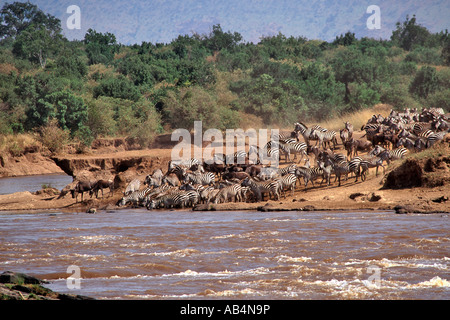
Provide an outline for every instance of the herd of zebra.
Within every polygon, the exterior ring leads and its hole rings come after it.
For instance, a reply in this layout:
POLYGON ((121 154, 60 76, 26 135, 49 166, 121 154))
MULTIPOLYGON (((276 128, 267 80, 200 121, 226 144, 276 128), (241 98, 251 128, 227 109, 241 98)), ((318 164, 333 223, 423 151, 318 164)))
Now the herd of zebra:
POLYGON ((428 148, 442 139, 449 131, 449 118, 439 109, 424 110, 419 114, 408 109, 403 113, 392 111, 386 119, 380 115, 375 115, 360 129, 366 132, 361 139, 356 139, 353 135, 353 126, 347 121, 339 133, 317 126, 308 127, 300 122, 294 123, 294 130, 289 132, 280 132, 278 136, 264 147, 265 154, 280 157, 285 155, 286 167, 262 165, 258 156, 255 161, 250 161, 250 156, 254 151, 259 155, 257 146, 249 146, 248 152, 238 152, 232 155, 216 155, 213 162, 206 162, 195 159, 174 161, 169 161, 166 173, 159 169, 145 177, 143 190, 139 179, 133 179, 116 205, 121 206, 129 205, 146 207, 147 209, 192 207, 200 203, 212 203, 262 201, 267 193, 270 199, 278 200, 290 191, 293 196, 297 184, 303 179, 306 192, 309 183, 315 188, 314 181, 322 177, 320 185, 325 182, 329 187, 332 174, 340 187, 342 176, 347 180, 349 175, 355 175, 355 183, 360 178, 364 181, 370 168, 376 168, 376 176, 380 167, 385 171, 384 163, 403 158, 409 152, 423 148, 428 148), (338 133, 347 154, 334 152, 338 146, 337 137, 338 133), (357 155, 362 150, 368 151, 363 155, 357 155), (310 165, 310 155, 315 165, 310 165), (293 162, 300 155, 298 163, 293 162), (412 145, 406 141, 413 141, 412 145))

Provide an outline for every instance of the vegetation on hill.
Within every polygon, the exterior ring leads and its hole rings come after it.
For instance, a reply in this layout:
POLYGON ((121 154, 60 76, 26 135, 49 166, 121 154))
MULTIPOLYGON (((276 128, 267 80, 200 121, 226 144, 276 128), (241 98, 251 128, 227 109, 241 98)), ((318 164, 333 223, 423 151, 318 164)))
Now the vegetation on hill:
POLYGON ((433 34, 417 23, 415 16, 397 24, 390 40, 365 38, 357 39, 350 31, 331 42, 307 39, 303 37, 287 37, 280 33, 276 36, 264 37, 256 44, 243 42, 239 32, 223 31, 220 25, 214 25, 210 34, 181 35, 169 43, 118 44, 114 35, 89 29, 82 41, 69 41, 61 34, 61 22, 30 3, 14 2, 3 6, 0 15, 0 135, 35 132, 65 132, 58 135, 88 145, 97 137, 125 136, 135 138, 142 147, 148 146, 157 134, 177 128, 192 129, 194 120, 202 120, 204 128, 212 127, 220 129, 255 126, 292 127, 293 122, 325 121, 351 113, 359 112, 380 103, 393 105, 397 109, 409 108, 440 107, 450 113, 450 39, 447 30, 433 34))

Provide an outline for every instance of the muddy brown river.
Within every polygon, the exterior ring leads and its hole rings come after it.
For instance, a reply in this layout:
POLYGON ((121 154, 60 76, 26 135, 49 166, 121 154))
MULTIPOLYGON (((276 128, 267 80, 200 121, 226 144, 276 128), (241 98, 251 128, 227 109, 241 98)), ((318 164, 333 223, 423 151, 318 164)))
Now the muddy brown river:
POLYGON ((446 214, 420 215, 398 215, 392 212, 240 212, 148 211, 144 209, 125 209, 99 212, 95 214, 50 212, 32 213, 0 213, 0 271, 9 270, 28 273, 51 282, 46 286, 55 291, 80 294, 100 299, 347 299, 450 299, 450 216, 446 214))

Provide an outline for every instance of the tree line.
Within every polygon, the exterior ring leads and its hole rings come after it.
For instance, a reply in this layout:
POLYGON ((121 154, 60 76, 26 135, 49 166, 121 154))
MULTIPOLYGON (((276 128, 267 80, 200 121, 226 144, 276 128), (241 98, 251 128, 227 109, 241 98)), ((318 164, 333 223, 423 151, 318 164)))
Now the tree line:
POLYGON ((260 38, 259 43, 246 43, 238 32, 224 31, 220 25, 213 25, 210 34, 180 35, 169 43, 149 43, 126 45, 118 43, 114 34, 102 33, 89 29, 82 40, 68 40, 62 35, 61 21, 30 3, 14 2, 3 6, 0 13, 0 135, 37 131, 49 126, 55 126, 65 133, 69 139, 77 139, 88 146, 97 137, 125 136, 135 138, 143 148, 149 146, 156 134, 177 128, 192 129, 194 120, 202 120, 204 129, 210 127, 221 129, 243 127, 251 125, 290 127, 294 121, 318 121, 367 108, 379 103, 391 104, 397 109, 409 108, 440 107, 450 113, 450 40, 447 30, 434 34, 418 23, 415 16, 398 23, 389 40, 366 38, 357 39, 354 33, 348 32, 329 42, 279 34, 260 38))

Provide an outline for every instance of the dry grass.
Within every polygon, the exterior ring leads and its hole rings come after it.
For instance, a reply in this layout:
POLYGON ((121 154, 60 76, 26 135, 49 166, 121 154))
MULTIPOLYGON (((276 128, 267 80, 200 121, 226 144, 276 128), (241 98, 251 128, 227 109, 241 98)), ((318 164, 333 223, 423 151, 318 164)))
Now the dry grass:
POLYGON ((380 114, 384 117, 388 116, 393 106, 386 104, 378 104, 373 107, 374 108, 366 109, 354 113, 350 113, 342 116, 325 121, 316 123, 311 123, 307 125, 312 125, 317 124, 329 130, 339 131, 339 130, 344 128, 344 123, 348 120, 353 126, 355 131, 359 130, 372 116, 380 114))
POLYGON ((35 149, 39 150, 41 147, 41 145, 35 138, 32 134, 11 134, 7 135, 0 135, 0 153, 4 154, 7 153, 11 154, 13 156, 19 156, 23 154, 27 150, 35 149))

